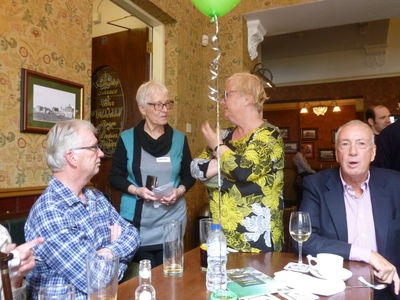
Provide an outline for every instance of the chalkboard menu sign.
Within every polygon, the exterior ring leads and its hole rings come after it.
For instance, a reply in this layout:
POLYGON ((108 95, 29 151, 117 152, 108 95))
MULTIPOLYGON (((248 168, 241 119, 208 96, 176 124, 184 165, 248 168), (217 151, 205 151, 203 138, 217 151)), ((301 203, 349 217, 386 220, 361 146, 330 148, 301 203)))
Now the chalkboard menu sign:
POLYGON ((119 135, 123 129, 124 119, 124 107, 125 107, 123 91, 119 77, 116 71, 109 66, 105 66, 96 71, 92 79, 92 92, 91 121, 98 130, 98 143, 107 158, 113 155, 119 135))

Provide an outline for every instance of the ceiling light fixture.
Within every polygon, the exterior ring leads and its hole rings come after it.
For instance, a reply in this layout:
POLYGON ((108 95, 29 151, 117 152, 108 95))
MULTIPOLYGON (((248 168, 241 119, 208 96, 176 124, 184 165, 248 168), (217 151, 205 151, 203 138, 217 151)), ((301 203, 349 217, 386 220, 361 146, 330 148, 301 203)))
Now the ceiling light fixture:
POLYGON ((318 105, 318 106, 313 107, 313 112, 318 116, 322 116, 327 112, 328 108, 327 106, 318 105))

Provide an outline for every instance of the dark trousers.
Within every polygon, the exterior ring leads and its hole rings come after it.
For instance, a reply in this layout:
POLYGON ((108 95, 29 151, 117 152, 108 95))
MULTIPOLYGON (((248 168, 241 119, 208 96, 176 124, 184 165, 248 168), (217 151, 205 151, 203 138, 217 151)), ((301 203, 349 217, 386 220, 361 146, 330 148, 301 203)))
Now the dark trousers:
POLYGON ((149 249, 149 247, 139 247, 139 248, 135 255, 133 259, 133 261, 138 262, 140 262, 140 260, 147 259, 151 261, 151 267, 153 268, 163 263, 163 249, 149 249))
POLYGON ((392 289, 393 287, 393 285, 392 285, 382 290, 374 290, 374 299, 377 300, 391 300, 400 299, 400 296, 395 296, 395 295, 391 293, 389 289, 392 289))

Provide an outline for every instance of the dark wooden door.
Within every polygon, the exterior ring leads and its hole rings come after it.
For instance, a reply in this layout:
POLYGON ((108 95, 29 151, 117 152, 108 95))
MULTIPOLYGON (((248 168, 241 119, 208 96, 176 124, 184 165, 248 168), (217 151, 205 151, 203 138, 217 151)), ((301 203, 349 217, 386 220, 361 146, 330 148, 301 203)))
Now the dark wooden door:
MULTIPOLYGON (((135 126, 142 118, 137 106, 135 98, 136 92, 139 86, 144 82, 149 80, 150 66, 150 56, 147 50, 148 34, 148 28, 140 28, 98 37, 93 39, 92 44, 92 75, 97 70, 105 66, 109 66, 116 71, 120 80, 124 97, 123 122, 123 130, 135 126)), ((99 173, 91 180, 95 187, 111 196, 115 206, 119 211, 120 193, 112 189, 109 185, 108 176, 112 161, 112 157, 106 157, 102 160, 102 164, 99 173)), ((92 111, 96 109, 94 101, 92 102, 92 111)))

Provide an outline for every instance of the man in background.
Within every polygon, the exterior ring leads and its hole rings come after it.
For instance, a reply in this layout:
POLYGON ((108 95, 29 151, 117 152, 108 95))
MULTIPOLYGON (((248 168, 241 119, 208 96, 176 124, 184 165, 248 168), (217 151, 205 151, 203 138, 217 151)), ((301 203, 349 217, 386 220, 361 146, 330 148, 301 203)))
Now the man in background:
POLYGON ((381 105, 376 105, 378 106, 373 106, 367 109, 366 114, 366 119, 372 130, 375 135, 379 135, 381 131, 389 125, 390 125, 390 113, 389 109, 385 106, 381 105))
POLYGON ((311 152, 312 150, 303 145, 300 146, 300 151, 297 152, 292 159, 297 169, 297 175, 295 181, 295 187, 297 195, 297 203, 299 207, 300 205, 302 200, 303 186, 303 178, 306 176, 316 173, 316 171, 312 169, 305 156, 311 152))
POLYGON ((47 138, 46 159, 49 167, 53 173, 47 188, 35 203, 31 210, 25 226, 25 236, 28 241, 40 236, 45 238, 45 242, 35 247, 36 266, 27 276, 28 287, 32 294, 33 299, 37 299, 39 288, 56 284, 62 285, 71 284, 75 287, 75 299, 80 300, 87 299, 86 267, 86 258, 95 253, 106 256, 118 256, 120 260, 119 279, 121 279, 140 242, 137 229, 121 217, 111 204, 100 191, 85 187, 94 175, 99 172, 101 158, 105 155, 98 146, 95 127, 88 121, 76 119, 57 123, 49 132, 47 138))
MULTIPOLYGON (((374 162, 374 166, 384 168, 392 169, 400 172, 400 122, 398 119, 397 121, 385 128, 381 133, 376 139, 377 152, 376 157, 374 162)), ((400 110, 400 102, 399 100, 397 109, 400 110)))
POLYGON ((312 226, 312 233, 308 241, 304 242, 303 247, 305 254, 330 253, 339 255, 349 260, 363 261, 370 264, 373 268, 376 281, 390 284, 385 290, 375 291, 375 299, 400 299, 399 294, 400 282, 398 272, 400 265, 399 247, 400 243, 400 173, 392 170, 370 167, 375 155, 374 135, 368 125, 358 120, 352 120, 339 128, 335 138, 336 158, 340 165, 339 169, 327 169, 304 178, 304 190, 301 211, 309 212, 312 226))

